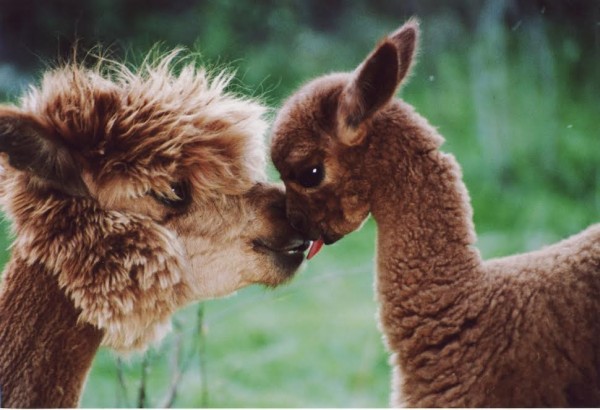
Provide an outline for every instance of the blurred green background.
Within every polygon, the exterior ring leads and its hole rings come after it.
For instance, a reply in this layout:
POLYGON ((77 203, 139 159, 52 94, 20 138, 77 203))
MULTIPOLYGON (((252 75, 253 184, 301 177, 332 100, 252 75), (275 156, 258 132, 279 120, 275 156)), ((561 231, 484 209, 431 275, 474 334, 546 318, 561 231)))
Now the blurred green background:
MULTIPOLYGON (((235 90, 261 98, 275 111, 285 97, 307 79, 329 72, 353 69, 371 49, 376 41, 414 15, 421 19, 423 34, 418 66, 399 95, 418 109, 448 139, 443 150, 456 154, 472 199, 480 249, 486 258, 534 249, 571 235, 600 220, 600 75, 600 2, 596 0, 507 0, 403 1, 283 0, 279 1, 103 0, 0 0, 0 99, 14 102, 29 83, 35 83, 49 62, 68 55, 76 39, 83 51, 100 43, 109 48, 115 59, 135 61, 158 42, 164 50, 181 45, 200 53, 205 64, 229 66, 237 70, 235 90)), ((387 358, 376 323, 377 308, 372 288, 375 227, 371 219, 362 230, 326 250, 308 264, 291 284, 275 290, 246 288, 234 296, 189 307, 175 316, 173 334, 146 354, 120 358, 103 348, 96 358, 81 402, 84 407, 168 406, 185 407, 379 407, 388 405, 390 375, 387 358)), ((6 262, 10 240, 6 222, 0 245, 0 263, 6 262)))

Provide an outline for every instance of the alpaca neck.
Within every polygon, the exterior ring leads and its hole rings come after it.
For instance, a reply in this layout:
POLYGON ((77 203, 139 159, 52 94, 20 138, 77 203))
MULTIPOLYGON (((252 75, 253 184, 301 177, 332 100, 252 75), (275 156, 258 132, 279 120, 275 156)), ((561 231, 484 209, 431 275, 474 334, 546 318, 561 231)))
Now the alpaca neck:
POLYGON ((377 284, 381 307, 382 323, 391 341, 400 341, 414 334, 415 330, 416 317, 427 317, 430 325, 434 326, 436 318, 443 320, 444 313, 453 308, 471 292, 481 273, 479 252, 471 246, 475 240, 468 195, 460 176, 460 169, 452 157, 439 152, 437 148, 443 140, 429 124, 414 112, 405 113, 413 108, 399 102, 391 108, 398 111, 392 117, 404 116, 398 123, 386 121, 375 122, 369 157, 373 177, 371 210, 378 227, 377 284), (402 322, 405 326, 398 327, 398 318, 411 319, 402 322))
POLYGON ((60 290, 56 279, 40 266, 29 266, 13 252, 13 257, 4 271, 0 297, 0 383, 2 402, 2 407, 76 407, 88 372, 103 336, 101 331, 88 324, 78 323, 78 312, 65 294, 60 290))

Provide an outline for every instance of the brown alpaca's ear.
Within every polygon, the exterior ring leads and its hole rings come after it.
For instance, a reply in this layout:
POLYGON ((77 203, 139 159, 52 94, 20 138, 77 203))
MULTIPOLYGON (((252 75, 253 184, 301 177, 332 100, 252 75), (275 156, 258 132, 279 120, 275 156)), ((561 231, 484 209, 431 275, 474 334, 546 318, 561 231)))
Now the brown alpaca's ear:
POLYGON ((30 173, 39 184, 51 187, 71 196, 86 196, 88 192, 87 188, 81 177, 81 170, 75 159, 65 144, 55 139, 50 138, 40 123, 32 117, 14 110, 6 108, 0 108, 0 151, 8 154, 9 164, 16 169, 30 173))
POLYGON ((367 132, 366 121, 392 98, 398 86, 409 72, 417 45, 418 29, 418 23, 417 19, 411 19, 395 32, 384 40, 355 71, 352 81, 343 90, 338 108, 338 120, 337 129, 340 140, 345 144, 349 146, 359 145, 363 142, 367 132))
POLYGON ((407 77, 413 64, 415 53, 418 47, 419 29, 419 22, 417 18, 413 18, 408 21, 400 28, 395 32, 389 36, 389 40, 395 45, 398 51, 399 61, 398 83, 400 83, 407 77))
POLYGON ((391 42, 385 41, 357 68, 350 83, 345 87, 340 98, 337 116, 338 122, 337 126, 338 136, 344 145, 353 146, 362 143, 366 134, 366 121, 380 108, 391 99, 395 92, 398 81, 398 56, 396 48, 391 42))

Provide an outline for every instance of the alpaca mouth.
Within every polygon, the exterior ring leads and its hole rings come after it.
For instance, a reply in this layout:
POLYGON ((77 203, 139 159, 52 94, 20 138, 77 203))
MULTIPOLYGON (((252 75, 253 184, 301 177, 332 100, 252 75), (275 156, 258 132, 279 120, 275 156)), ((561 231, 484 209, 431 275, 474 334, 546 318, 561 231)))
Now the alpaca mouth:
POLYGON ((334 235, 323 233, 318 238, 311 243, 309 251, 307 255, 307 260, 309 260, 316 256, 320 251, 324 245, 328 245, 332 244, 336 242, 344 236, 342 235, 334 235))
POLYGON ((294 257, 301 255, 303 257, 305 252, 309 247, 311 243, 309 240, 297 238, 295 238, 284 244, 278 244, 270 243, 266 240, 258 239, 253 242, 254 249, 262 253, 268 253, 285 256, 294 257))
POLYGON ((294 238, 283 244, 276 244, 265 240, 259 239, 253 241, 253 246, 256 251, 270 256, 284 277, 289 277, 297 270, 304 260, 304 253, 309 247, 311 242, 308 240, 300 238, 294 238))
POLYGON ((310 244, 310 241, 302 239, 303 240, 299 240, 285 248, 278 250, 274 250, 280 252, 281 252, 287 255, 294 255, 301 254, 303 255, 305 251, 309 248, 310 244))

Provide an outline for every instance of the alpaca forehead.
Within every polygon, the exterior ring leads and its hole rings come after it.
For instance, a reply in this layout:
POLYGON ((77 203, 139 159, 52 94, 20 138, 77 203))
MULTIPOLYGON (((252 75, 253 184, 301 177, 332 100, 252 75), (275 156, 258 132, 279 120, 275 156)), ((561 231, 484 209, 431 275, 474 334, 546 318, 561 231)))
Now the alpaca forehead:
POLYGON ((350 73, 334 73, 316 79, 305 85, 287 100, 278 114, 274 127, 274 135, 271 147, 271 154, 277 166, 286 164, 291 165, 303 162, 319 148, 330 144, 335 133, 336 118, 339 95, 350 79, 350 73))
POLYGON ((271 147, 271 155, 274 165, 284 176, 287 170, 296 170, 308 166, 312 166, 324 160, 333 145, 334 140, 330 133, 322 127, 315 123, 306 124, 299 128, 295 127, 295 123, 289 124, 280 124, 274 136, 271 147))
POLYGON ((310 128, 314 125, 325 126, 330 126, 336 115, 339 96, 345 85, 349 83, 351 76, 347 73, 335 73, 315 79, 302 87, 288 99, 282 108, 278 117, 281 122, 290 123, 298 127, 310 128))
POLYGON ((291 102, 304 99, 315 100, 322 98, 335 91, 341 91, 342 88, 349 83, 352 78, 352 73, 339 72, 337 73, 328 74, 317 78, 310 81, 299 89, 289 100, 291 102))

